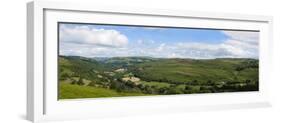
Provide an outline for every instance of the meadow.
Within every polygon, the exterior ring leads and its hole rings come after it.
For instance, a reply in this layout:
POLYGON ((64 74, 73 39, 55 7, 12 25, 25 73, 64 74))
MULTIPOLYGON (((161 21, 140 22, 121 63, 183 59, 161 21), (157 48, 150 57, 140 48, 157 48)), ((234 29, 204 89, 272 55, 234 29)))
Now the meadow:
POLYGON ((90 58, 78 56, 59 56, 59 71, 58 75, 59 87, 59 99, 93 98, 108 97, 136 96, 157 95, 189 94, 202 93, 238 92, 245 91, 258 91, 259 75, 258 76, 259 62, 257 59, 241 58, 227 58, 205 59, 192 59, 170 58, 137 57, 113 57, 109 58, 105 57, 100 57, 90 58))

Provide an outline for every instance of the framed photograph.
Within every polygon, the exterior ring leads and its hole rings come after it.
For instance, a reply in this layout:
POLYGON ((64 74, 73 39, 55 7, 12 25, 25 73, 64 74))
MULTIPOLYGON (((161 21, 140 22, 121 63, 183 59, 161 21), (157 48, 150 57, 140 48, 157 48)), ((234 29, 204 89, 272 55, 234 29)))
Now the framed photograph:
POLYGON ((27 54, 27 69, 27 115, 29 120, 33 121, 108 117, 160 113, 241 108, 267 107, 271 105, 267 99, 269 85, 271 81, 270 77, 272 42, 272 18, 268 16, 184 11, 174 10, 155 10, 151 9, 96 6, 90 2, 68 3, 35 1, 27 4, 27 54))

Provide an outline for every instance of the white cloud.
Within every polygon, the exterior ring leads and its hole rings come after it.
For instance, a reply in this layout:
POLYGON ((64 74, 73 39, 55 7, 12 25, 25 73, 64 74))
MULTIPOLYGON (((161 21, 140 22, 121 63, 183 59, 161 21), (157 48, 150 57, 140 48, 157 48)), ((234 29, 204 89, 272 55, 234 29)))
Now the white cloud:
POLYGON ((255 45, 257 46, 259 42, 258 43, 259 39, 259 32, 251 31, 222 31, 223 33, 229 37, 234 40, 240 41, 246 44, 246 43, 248 44, 255 45))
POLYGON ((100 46, 115 47, 123 47, 127 45, 128 44, 128 40, 126 36, 115 30, 110 30, 100 29, 90 28, 87 26, 78 26, 72 27, 61 25, 60 32, 60 41, 63 43, 69 43, 86 44, 96 46, 96 45, 100 46))
POLYGON ((94 57, 108 57, 114 55, 126 55, 126 52, 124 52, 124 48, 126 48, 128 44, 128 39, 126 36, 115 30, 110 30, 91 28, 88 26, 69 26, 61 25, 60 30, 60 54, 63 55, 73 55, 77 56, 94 57))
POLYGON ((155 51, 161 51, 159 56, 175 57, 182 58, 195 58, 200 59, 221 58, 258 58, 258 46, 252 45, 248 43, 244 43, 243 41, 234 40, 230 39, 219 44, 199 43, 193 42, 187 43, 183 43, 185 42, 175 44, 163 45, 160 44, 158 48, 157 47, 155 51))
POLYGON ((62 26, 60 32, 61 35, 60 40, 60 55, 76 55, 88 57, 103 57, 126 56, 150 56, 154 57, 175 58, 195 58, 199 59, 222 58, 258 58, 258 53, 259 32, 233 31, 223 31, 221 32, 230 38, 220 43, 215 44, 209 43, 201 43, 193 41, 175 42, 165 42, 149 40, 138 40, 133 43, 129 44, 126 36, 115 30, 96 29, 85 26, 70 27, 62 26))
POLYGON ((165 43, 161 43, 156 49, 156 51, 163 51, 164 48, 166 44, 165 43))
POLYGON ((228 47, 229 52, 230 52, 236 56, 239 57, 257 58, 258 58, 259 54, 259 32, 253 31, 224 31, 222 32, 230 38, 230 39, 225 42, 224 44, 227 49, 228 47))
MULTIPOLYGON (((182 58, 195 58, 200 59, 221 58, 258 58, 259 54, 258 44, 259 40, 259 32, 234 31, 221 31, 225 34, 229 37, 229 38, 222 42, 217 44, 205 43, 200 43, 193 41, 174 43, 169 44, 161 43, 156 46, 155 47, 153 51, 149 50, 144 50, 148 52, 153 52, 156 57, 182 58)), ((148 53, 146 54, 150 54, 152 53, 148 53)))

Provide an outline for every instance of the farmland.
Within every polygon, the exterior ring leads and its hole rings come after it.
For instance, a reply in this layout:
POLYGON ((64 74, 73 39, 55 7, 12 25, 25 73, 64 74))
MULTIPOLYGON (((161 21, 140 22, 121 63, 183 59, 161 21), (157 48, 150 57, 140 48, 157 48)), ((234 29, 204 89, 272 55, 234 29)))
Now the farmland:
POLYGON ((228 58, 206 59, 197 59, 165 58, 141 57, 98 57, 90 58, 78 56, 59 56, 59 64, 58 62, 59 71, 58 75, 59 79, 59 99, 91 98, 108 97, 136 96, 153 95, 164 95, 183 94, 206 93, 232 92, 249 91, 258 91, 259 78, 258 73, 259 64, 257 59, 241 58, 228 58))

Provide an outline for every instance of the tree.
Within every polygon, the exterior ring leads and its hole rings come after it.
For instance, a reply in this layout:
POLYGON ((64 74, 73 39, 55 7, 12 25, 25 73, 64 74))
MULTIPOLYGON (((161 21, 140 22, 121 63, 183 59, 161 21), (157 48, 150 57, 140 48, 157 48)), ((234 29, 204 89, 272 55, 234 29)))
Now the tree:
POLYGON ((145 85, 144 89, 145 93, 151 94, 152 92, 152 88, 150 86, 146 85, 145 85))
POLYGON ((70 77, 68 74, 68 73, 63 72, 60 77, 60 80, 65 80, 70 77))
POLYGON ((87 85, 90 86, 96 86, 96 83, 93 81, 92 81, 87 85))
POLYGON ((129 73, 128 77, 131 78, 135 76, 131 73, 129 73))
POLYGON ((169 89, 166 87, 163 87, 159 88, 158 92, 161 94, 166 94, 167 93, 169 89))
POLYGON ((245 79, 245 83, 251 83, 251 80, 247 79, 246 81, 245 79))
POLYGON ((208 80, 207 83, 207 85, 213 85, 214 83, 210 80, 208 80))
POLYGON ((126 82, 124 83, 131 88, 134 88, 135 86, 134 82, 133 82, 129 80, 126 82))
POLYGON ((75 79, 72 79, 71 82, 71 84, 76 84, 77 83, 75 79))
POLYGON ((170 94, 183 94, 185 92, 181 92, 183 91, 175 87, 170 87, 167 93, 170 94))
POLYGON ((192 87, 191 87, 187 85, 185 86, 185 90, 192 90, 192 87))
POLYGON ((143 90, 145 86, 142 84, 138 84, 137 87, 141 90, 143 90))
POLYGON ((117 86, 118 83, 115 81, 112 81, 110 84, 110 89, 117 89, 118 84, 117 86))
POLYGON ((200 86, 200 91, 204 90, 208 90, 208 88, 203 86, 200 86))
POLYGON ((193 80, 191 83, 191 85, 198 85, 198 81, 197 80, 193 80))
POLYGON ((79 85, 84 85, 83 79, 84 78, 80 77, 77 83, 79 85))

